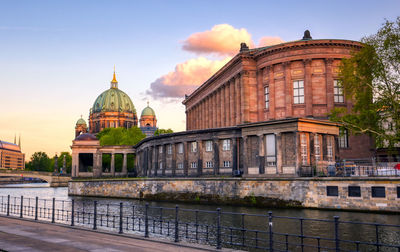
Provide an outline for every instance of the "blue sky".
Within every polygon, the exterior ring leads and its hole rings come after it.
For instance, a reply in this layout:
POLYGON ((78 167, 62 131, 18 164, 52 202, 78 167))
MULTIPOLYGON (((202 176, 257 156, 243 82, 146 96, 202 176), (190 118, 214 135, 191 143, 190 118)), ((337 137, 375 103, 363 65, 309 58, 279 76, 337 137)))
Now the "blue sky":
POLYGON ((305 29, 309 29, 313 38, 339 38, 357 40, 366 35, 375 33, 386 19, 393 20, 399 15, 400 1, 214 1, 6 1, 0 0, 0 91, 0 140, 12 141, 15 134, 21 134, 23 147, 28 157, 35 151, 45 151, 52 155, 56 152, 68 150, 74 135, 74 124, 81 114, 87 120, 89 110, 97 96, 109 87, 115 63, 120 88, 130 96, 139 114, 148 100, 157 113, 160 128, 171 128, 176 131, 185 130, 184 108, 178 98, 173 100, 151 96, 146 93, 152 83, 174 70, 178 64, 202 56, 210 60, 222 60, 214 54, 202 55, 182 49, 183 42, 193 34, 211 30, 215 25, 228 24, 237 29, 245 28, 255 42, 265 36, 276 36, 285 41, 301 39, 305 29))

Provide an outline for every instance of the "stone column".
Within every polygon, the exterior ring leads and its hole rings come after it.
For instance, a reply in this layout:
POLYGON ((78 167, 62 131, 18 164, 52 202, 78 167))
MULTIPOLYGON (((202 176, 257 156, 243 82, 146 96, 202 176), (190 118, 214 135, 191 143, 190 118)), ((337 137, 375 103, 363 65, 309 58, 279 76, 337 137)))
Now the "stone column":
POLYGON ((233 115, 232 104, 234 96, 233 97, 232 90, 232 81, 231 79, 228 83, 227 101, 227 106, 228 110, 227 117, 227 126, 232 126, 232 121, 233 115))
POLYGON ((164 144, 160 147, 163 149, 162 158, 163 167, 162 168, 162 175, 165 176, 165 171, 167 167, 166 156, 166 145, 164 144))
POLYGON ((258 156, 259 174, 265 174, 265 148, 264 135, 262 134, 260 135, 258 135, 258 146, 259 144, 258 152, 259 150, 258 156))
POLYGON ((114 176, 115 176, 115 155, 113 152, 111 155, 111 175, 114 176))
POLYGON ((257 100, 257 121, 264 121, 264 117, 265 101, 265 93, 263 81, 263 73, 265 70, 265 68, 256 71, 256 78, 257 100))
POLYGON ((186 141, 184 142, 183 143, 183 157, 184 155, 183 161, 184 175, 187 176, 188 176, 188 142, 186 141))
POLYGON ((236 87, 235 78, 233 78, 231 84, 231 115, 232 113, 231 122, 231 126, 237 125, 236 124, 236 107, 237 109, 236 100, 236 87))
POLYGON ((244 174, 248 175, 248 159, 247 152, 248 154, 247 145, 247 136, 242 136, 243 142, 243 170, 244 174))
POLYGON ((217 97, 216 92, 214 92, 212 98, 213 105, 212 108, 213 114, 213 118, 212 125, 213 123, 213 128, 216 128, 217 126, 217 113, 216 98, 217 97))
POLYGON ((220 127, 221 126, 220 122, 221 124, 221 100, 220 89, 218 89, 216 93, 216 110, 217 114, 216 121, 216 127, 220 127))
POLYGON ((313 112, 312 101, 312 76, 311 67, 312 59, 306 59, 305 61, 304 59, 305 73, 304 88, 304 92, 305 98, 304 96, 305 102, 305 116, 312 116, 313 112))
POLYGON ((197 176, 201 176, 202 175, 203 167, 203 154, 202 141, 200 140, 195 141, 197 142, 197 152, 198 156, 197 169, 197 176))
POLYGON ((219 168, 220 164, 219 159, 219 139, 214 138, 213 141, 213 150, 214 156, 213 154, 213 159, 214 175, 218 175, 219 173, 219 168))
POLYGON ((159 160, 159 146, 154 146, 154 168, 153 175, 156 176, 158 175, 159 162, 158 158, 159 160))
POLYGON ((176 146, 177 144, 175 143, 170 144, 172 145, 172 162, 171 166, 172 170, 172 176, 175 177, 176 173, 177 164, 176 161, 177 150, 176 146))
POLYGON ((226 88, 225 83, 221 88, 221 127, 225 127, 226 125, 226 117, 225 113, 226 109, 224 108, 226 108, 225 103, 225 90, 226 88))
POLYGON ((235 78, 236 86, 236 100, 235 100, 237 108, 236 109, 236 125, 241 124, 242 122, 241 118, 242 118, 241 112, 242 114, 241 105, 241 98, 242 100, 241 93, 241 87, 240 78, 240 74, 235 78))
POLYGON ((237 138, 235 137, 233 138, 231 138, 232 144, 232 169, 233 175, 236 170, 240 170, 238 169, 237 154, 237 138))
POLYGON ((72 163, 71 174, 72 172, 71 176, 74 177, 78 177, 79 171, 79 153, 73 153, 72 158, 72 163))
POLYGON ((334 96, 333 77, 333 70, 332 66, 333 62, 333 59, 327 58, 329 59, 325 59, 325 70, 326 86, 327 98, 326 96, 327 111, 330 112, 334 107, 334 96))
POLYGON ((293 84, 291 78, 291 71, 290 62, 285 62, 283 65, 284 69, 285 77, 284 75, 285 87, 285 105, 286 109, 285 114, 286 117, 292 117, 293 115, 292 106, 293 88, 293 84))
POLYGON ((123 162, 122 173, 123 175, 127 175, 127 153, 123 153, 123 162))
POLYGON ((101 177, 102 175, 102 153, 97 150, 93 155, 94 162, 93 163, 94 167, 93 168, 93 173, 94 177, 101 177))
POLYGON ((283 158, 282 133, 277 133, 276 136, 276 160, 277 174, 282 173, 283 173, 283 158))

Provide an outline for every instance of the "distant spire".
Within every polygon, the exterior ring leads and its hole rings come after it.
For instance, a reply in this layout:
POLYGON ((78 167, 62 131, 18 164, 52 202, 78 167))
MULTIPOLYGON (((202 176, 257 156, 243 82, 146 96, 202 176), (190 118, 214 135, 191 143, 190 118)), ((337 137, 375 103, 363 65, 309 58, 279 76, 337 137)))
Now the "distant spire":
POLYGON ((118 88, 118 83, 116 79, 115 66, 114 64, 114 69, 113 78, 111 82, 111 88, 118 88))
POLYGON ((21 149, 21 135, 19 133, 19 138, 18 145, 21 149))
POLYGON ((14 140, 14 144, 16 144, 16 134, 15 132, 14 140))

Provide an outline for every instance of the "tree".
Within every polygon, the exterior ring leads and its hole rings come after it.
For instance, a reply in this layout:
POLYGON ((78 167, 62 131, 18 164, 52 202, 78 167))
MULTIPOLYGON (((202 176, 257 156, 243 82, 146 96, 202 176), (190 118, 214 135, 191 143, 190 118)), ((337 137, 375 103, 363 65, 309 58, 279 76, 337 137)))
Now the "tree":
POLYGON ((50 158, 48 156, 45 152, 34 152, 36 153, 32 154, 30 161, 26 164, 26 168, 27 170, 40 171, 52 171, 51 162, 50 158))
POLYGON ((157 129, 154 134, 154 136, 157 136, 162 134, 166 134, 173 133, 173 130, 169 128, 170 129, 157 129))
MULTIPOLYGON (((64 169, 63 174, 67 173, 69 174, 71 173, 72 161, 72 157, 70 153, 68 152, 61 152, 57 160, 58 167, 58 171, 59 173, 62 166, 63 168, 63 164, 64 156, 66 157, 66 172, 64 169)), ((54 171, 55 157, 54 155, 50 160, 50 171, 54 171)))
POLYGON ((128 129, 124 128, 107 128, 101 131, 97 136, 99 138, 101 146, 108 145, 135 145, 139 142, 144 138, 145 138, 145 134, 136 126, 128 129))
POLYGON ((365 37, 361 40, 363 47, 360 51, 353 53, 351 58, 343 59, 340 69, 340 84, 343 88, 345 96, 353 101, 353 107, 351 111, 348 111, 344 108, 335 108, 331 114, 331 120, 339 122, 354 133, 366 133, 376 138, 377 147, 392 147, 400 142, 400 17, 394 22, 386 21, 376 34, 365 37))

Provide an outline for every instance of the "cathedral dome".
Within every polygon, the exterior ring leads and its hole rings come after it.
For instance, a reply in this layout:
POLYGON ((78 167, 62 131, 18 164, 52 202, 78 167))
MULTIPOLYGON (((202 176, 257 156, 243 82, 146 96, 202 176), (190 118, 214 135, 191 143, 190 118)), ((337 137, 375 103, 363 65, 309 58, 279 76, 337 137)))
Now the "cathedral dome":
POLYGON ((155 113, 153 109, 148 105, 146 108, 144 108, 141 114, 141 116, 155 116, 155 113))
POLYGON ((82 118, 78 119, 78 121, 76 123, 76 125, 86 125, 86 121, 82 118))
POLYGON ((135 108, 131 100, 127 94, 117 88, 112 87, 104 92, 98 96, 93 105, 92 110, 93 113, 104 112, 125 112, 136 113, 135 108))

